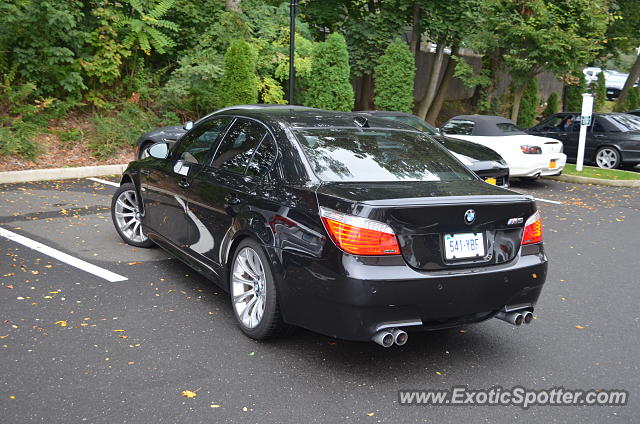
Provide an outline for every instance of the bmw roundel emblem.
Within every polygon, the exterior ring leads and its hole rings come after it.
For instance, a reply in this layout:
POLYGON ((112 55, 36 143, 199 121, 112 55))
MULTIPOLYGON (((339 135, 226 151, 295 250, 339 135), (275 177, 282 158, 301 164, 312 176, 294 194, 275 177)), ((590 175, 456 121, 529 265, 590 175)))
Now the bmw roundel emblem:
POLYGON ((466 224, 471 224, 475 221, 476 217, 476 212, 472 209, 470 209, 466 211, 464 215, 464 220, 466 224))

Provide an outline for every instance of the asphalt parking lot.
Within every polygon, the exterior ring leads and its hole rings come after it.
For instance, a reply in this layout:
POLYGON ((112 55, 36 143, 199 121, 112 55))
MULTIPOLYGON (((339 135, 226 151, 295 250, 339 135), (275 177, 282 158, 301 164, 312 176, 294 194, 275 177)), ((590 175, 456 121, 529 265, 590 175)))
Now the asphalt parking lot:
POLYGON ((640 257, 640 193, 638 189, 566 184, 547 180, 516 184, 513 189, 538 196, 544 224, 544 239, 551 266, 533 324, 519 329, 497 320, 453 330, 410 334, 408 345, 386 349, 372 343, 355 343, 336 340, 301 330, 289 339, 259 342, 246 338, 236 326, 227 294, 159 249, 136 249, 122 243, 113 228, 108 207, 115 187, 87 179, 0 186, 0 228, 81 260, 78 268, 0 235, 0 423, 204 423, 229 422, 321 423, 356 422, 438 423, 453 422, 630 423, 639 420, 638 389, 640 385, 640 257), (536 389, 560 386, 575 389, 627 389, 631 395, 627 406, 534 406, 526 410, 516 406, 402 406, 397 403, 399 389, 446 389, 459 385, 477 389, 520 386, 536 389), (195 398, 182 396, 183 391, 194 392, 195 398))

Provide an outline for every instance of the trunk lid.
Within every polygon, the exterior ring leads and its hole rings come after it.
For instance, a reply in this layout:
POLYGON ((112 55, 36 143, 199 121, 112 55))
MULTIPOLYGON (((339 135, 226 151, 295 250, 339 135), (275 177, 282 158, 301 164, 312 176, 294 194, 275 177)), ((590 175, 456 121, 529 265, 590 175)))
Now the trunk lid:
POLYGON ((382 222, 390 226, 396 233, 402 254, 407 264, 416 269, 429 271, 494 265, 511 261, 519 250, 524 223, 536 210, 534 199, 479 181, 436 182, 362 183, 325 183, 318 187, 317 195, 320 206, 382 222), (447 235, 470 234, 482 234, 484 256, 459 259, 447 259, 445 252, 445 242, 447 235), (470 210, 474 210, 475 220, 471 223, 465 222, 465 214, 470 210))

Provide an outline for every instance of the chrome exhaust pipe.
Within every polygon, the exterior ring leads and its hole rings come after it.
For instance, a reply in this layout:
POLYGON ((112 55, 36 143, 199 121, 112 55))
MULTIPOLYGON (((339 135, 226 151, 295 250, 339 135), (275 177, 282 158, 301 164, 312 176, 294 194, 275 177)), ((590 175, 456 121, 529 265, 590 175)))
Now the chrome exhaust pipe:
POLYGON ((387 348, 393 345, 395 339, 393 334, 390 332, 385 330, 381 330, 374 334, 374 335, 371 340, 384 347, 387 348))
POLYGON ((533 313, 530 311, 524 311, 523 319, 525 324, 529 324, 532 322, 533 318, 533 313))
POLYGON ((393 335, 395 344, 399 346, 403 346, 408 340, 408 334, 404 331, 401 329, 393 329, 392 333, 393 335))
POLYGON ((494 316, 497 318, 504 321, 519 327, 524 322, 524 318, 523 312, 518 311, 512 312, 508 312, 500 311, 494 316))

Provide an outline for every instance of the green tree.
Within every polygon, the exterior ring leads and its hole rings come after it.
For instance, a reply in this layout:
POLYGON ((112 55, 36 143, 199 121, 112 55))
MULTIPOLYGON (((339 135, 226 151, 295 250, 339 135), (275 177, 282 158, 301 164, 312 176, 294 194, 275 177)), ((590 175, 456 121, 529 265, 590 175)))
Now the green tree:
POLYGON ((152 49, 161 54, 166 53, 167 49, 174 47, 175 43, 172 38, 162 30, 166 30, 177 32, 179 27, 173 22, 162 18, 174 7, 175 0, 149 0, 145 1, 141 0, 127 0, 130 6, 135 12, 134 14, 125 16, 124 19, 118 21, 117 24, 126 34, 123 41, 124 46, 131 49, 141 49, 146 54, 150 56, 152 49))
POLYGON ((604 72, 600 72, 597 76, 597 80, 594 82, 592 84, 591 90, 594 98, 593 112, 604 112, 606 100, 606 82, 604 72))
POLYGON ((221 92, 221 106, 231 106, 241 104, 253 104, 258 102, 258 83, 256 75, 256 61, 257 57, 255 51, 250 44, 243 40, 239 39, 231 43, 224 57, 224 73, 220 82, 221 92))
POLYGON ((525 88, 529 81, 544 70, 552 72, 557 76, 562 77, 590 62, 600 51, 609 19, 608 10, 604 0, 529 0, 525 2, 506 0, 487 0, 482 3, 484 8, 483 13, 488 30, 492 35, 495 44, 503 50, 502 58, 504 66, 508 69, 514 85, 514 96, 511 117, 512 121, 517 121, 520 105, 525 88))
POLYGON ((407 46, 403 41, 396 40, 389 45, 375 70, 375 104, 377 108, 384 110, 398 111, 411 113, 413 106, 413 91, 415 72, 415 65, 413 57, 407 46))
POLYGON ((639 109, 640 107, 640 87, 634 87, 629 90, 629 94, 627 100, 627 106, 626 110, 632 110, 639 109))
POLYGON ((339 33, 332 33, 328 37, 326 42, 317 43, 312 53, 312 70, 309 79, 309 88, 305 98, 305 106, 331 110, 348 111, 352 110, 354 105, 354 93, 350 81, 349 55, 344 37, 339 33))
POLYGON ((532 78, 526 87, 522 97, 520 108, 520 112, 518 116, 517 125, 523 128, 528 128, 533 126, 535 122, 537 106, 539 102, 537 78, 532 78))
POLYGON ((558 112, 558 99, 559 101, 558 94, 555 92, 551 92, 547 100, 545 109, 544 110, 542 116, 546 118, 547 117, 552 115, 558 112))

